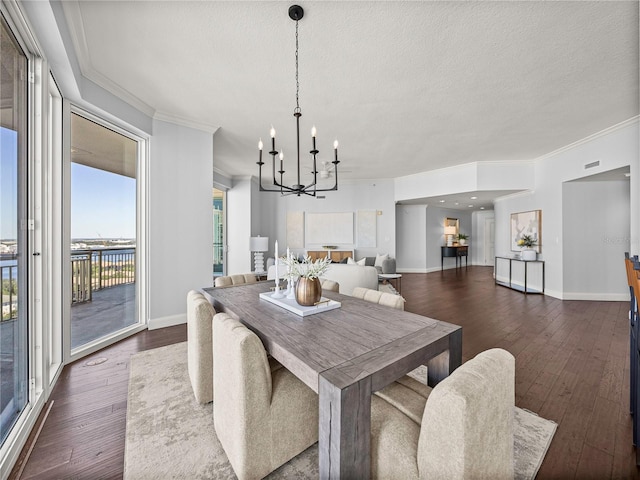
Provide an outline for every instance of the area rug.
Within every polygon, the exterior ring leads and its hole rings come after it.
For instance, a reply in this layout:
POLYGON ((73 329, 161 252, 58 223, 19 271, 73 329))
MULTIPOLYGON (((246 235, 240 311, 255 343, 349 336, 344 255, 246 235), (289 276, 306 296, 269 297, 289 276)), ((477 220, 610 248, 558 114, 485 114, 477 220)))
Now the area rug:
MULTIPOLYGON (((139 353, 131 357, 127 413, 124 476, 126 480, 167 479, 231 479, 236 478, 220 443, 215 434, 212 415, 212 404, 199 405, 195 400, 187 372, 187 355, 186 342, 139 353)), ((542 462, 555 431, 557 425, 530 412, 516 408, 514 444, 516 480, 529 480, 534 478, 542 462)), ((268 476, 269 479, 318 479, 317 447, 317 443, 268 476)), ((424 377, 424 370, 418 370, 415 374, 418 379, 424 377)))

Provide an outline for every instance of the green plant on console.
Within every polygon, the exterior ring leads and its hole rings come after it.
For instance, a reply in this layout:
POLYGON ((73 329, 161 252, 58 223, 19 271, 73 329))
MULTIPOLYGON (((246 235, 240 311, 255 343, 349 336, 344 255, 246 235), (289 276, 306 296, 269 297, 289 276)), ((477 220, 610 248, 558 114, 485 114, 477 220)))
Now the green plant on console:
POLYGON ((523 246, 529 248, 533 247, 537 243, 535 238, 531 235, 524 235, 519 239, 517 241, 517 245, 522 247, 523 246))

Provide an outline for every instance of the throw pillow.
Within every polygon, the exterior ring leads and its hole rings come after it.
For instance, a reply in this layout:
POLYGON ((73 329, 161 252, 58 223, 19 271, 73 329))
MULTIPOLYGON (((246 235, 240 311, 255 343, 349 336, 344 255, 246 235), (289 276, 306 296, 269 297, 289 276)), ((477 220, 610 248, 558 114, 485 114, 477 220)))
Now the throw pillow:
POLYGON ((348 259, 351 257, 348 257, 343 259, 338 263, 344 264, 347 264, 348 263, 348 259))
POLYGON ((365 266, 366 265, 365 261, 366 263, 366 258, 363 258, 363 259, 356 261, 356 264, 361 266, 365 266))
POLYGON ((356 265, 356 263, 354 259, 350 257, 348 257, 347 260, 347 264, 352 265, 356 265))
POLYGON ((383 261, 388 259, 390 255, 386 254, 381 254, 383 255, 378 254, 377 256, 376 254, 376 259, 374 265, 374 266, 379 267, 377 266, 382 267, 382 265, 383 261))

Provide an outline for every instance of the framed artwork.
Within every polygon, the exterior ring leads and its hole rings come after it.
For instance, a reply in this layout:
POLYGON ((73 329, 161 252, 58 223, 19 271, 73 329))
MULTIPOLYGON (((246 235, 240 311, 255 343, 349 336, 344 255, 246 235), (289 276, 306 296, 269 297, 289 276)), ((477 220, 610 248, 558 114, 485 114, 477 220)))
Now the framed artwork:
POLYGON ((536 252, 541 253, 541 225, 542 217, 541 210, 530 211, 511 214, 510 225, 510 231, 511 251, 519 252, 523 249, 516 243, 525 235, 529 235, 535 240, 536 244, 533 248, 536 252))

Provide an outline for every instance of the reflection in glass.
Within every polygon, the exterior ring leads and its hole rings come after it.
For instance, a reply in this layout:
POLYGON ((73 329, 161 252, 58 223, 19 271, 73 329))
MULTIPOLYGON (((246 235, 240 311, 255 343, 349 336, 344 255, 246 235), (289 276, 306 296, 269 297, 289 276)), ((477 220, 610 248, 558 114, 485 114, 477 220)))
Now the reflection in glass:
POLYGON ((0 272, 2 279, 2 315, 0 321, 0 443, 4 443, 12 428, 28 401, 28 384, 27 297, 27 261, 26 210, 27 180, 26 175, 27 109, 26 82, 27 60, 2 17, 0 32, 1 61, 0 88, 0 272))

